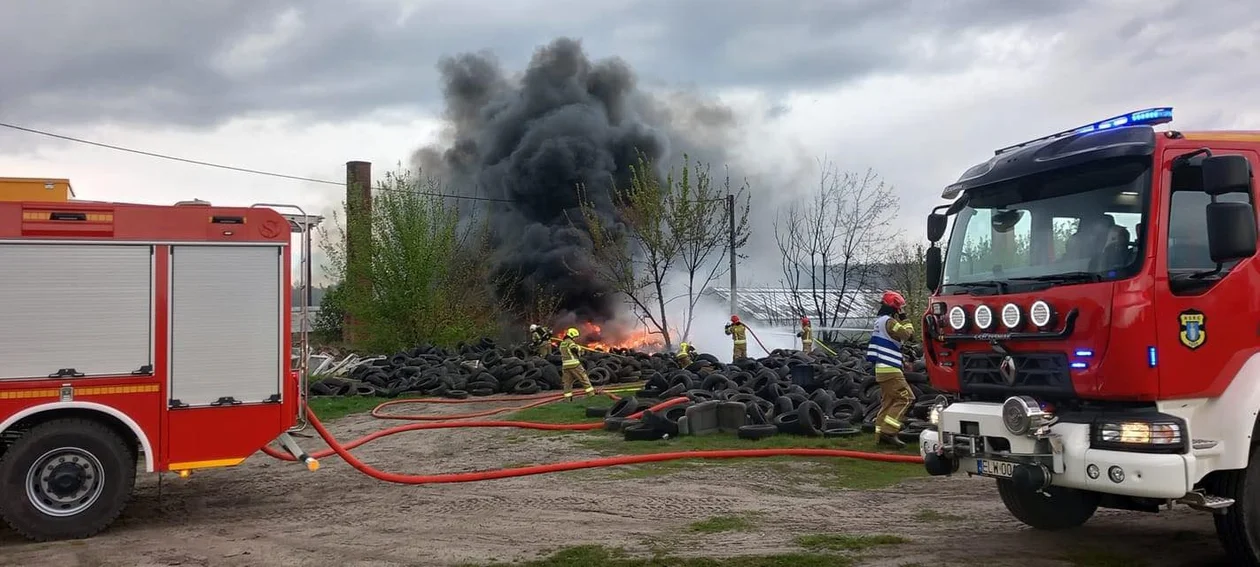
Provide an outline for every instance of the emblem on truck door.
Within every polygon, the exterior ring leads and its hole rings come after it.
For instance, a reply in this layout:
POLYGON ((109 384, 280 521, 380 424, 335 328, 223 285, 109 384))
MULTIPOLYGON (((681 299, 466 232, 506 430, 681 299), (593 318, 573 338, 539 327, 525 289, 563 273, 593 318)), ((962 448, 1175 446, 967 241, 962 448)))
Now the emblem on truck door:
POLYGON ((1008 355, 1003 358, 998 369, 999 373, 1008 385, 1014 385, 1016 377, 1016 365, 1014 359, 1008 355))
POLYGON ((1179 314, 1180 331, 1179 336, 1180 341, 1183 345, 1192 350, 1197 349, 1205 343, 1206 339, 1206 317, 1202 312, 1192 309, 1188 309, 1179 314))

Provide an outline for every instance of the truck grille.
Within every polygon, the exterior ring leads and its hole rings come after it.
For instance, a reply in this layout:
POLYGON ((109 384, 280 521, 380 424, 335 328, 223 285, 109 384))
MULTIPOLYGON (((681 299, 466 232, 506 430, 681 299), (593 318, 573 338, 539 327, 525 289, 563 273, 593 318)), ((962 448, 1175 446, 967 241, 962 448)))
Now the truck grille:
POLYGON ((1013 395, 1029 395, 1041 398, 1063 398, 1076 397, 1069 370, 1068 359, 1065 353, 1020 353, 1011 355, 1016 369, 1013 383, 1009 383, 1002 375, 1000 369, 1004 356, 997 353, 965 353, 960 356, 960 383, 962 393, 988 397, 1007 397, 1013 395))

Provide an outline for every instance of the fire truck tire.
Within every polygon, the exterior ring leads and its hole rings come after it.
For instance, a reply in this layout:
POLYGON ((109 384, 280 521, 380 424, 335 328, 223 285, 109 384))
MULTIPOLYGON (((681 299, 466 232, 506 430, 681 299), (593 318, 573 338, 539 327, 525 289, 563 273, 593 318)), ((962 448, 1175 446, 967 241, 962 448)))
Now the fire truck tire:
POLYGON ((1043 494, 1017 488, 1012 480, 997 480, 999 496, 1008 510, 1017 520, 1036 529, 1053 531, 1079 527, 1089 520, 1098 508, 1100 496, 1096 493, 1055 486, 1045 489, 1043 494))
POLYGON ((1260 491, 1260 452, 1253 450, 1247 468, 1238 470, 1217 471, 1208 491, 1211 495, 1235 499, 1235 503, 1222 514, 1213 514, 1219 541, 1234 565, 1249 567, 1260 567, 1260 495, 1254 494, 1260 491))
POLYGON ((89 419, 58 419, 35 426, 15 442, 0 459, 0 515, 13 530, 36 542, 87 538, 99 533, 115 521, 130 500, 135 481, 137 456, 120 436, 105 425, 89 419), (61 490, 74 490, 72 494, 59 495, 49 491, 55 482, 61 490), (40 479, 40 471, 51 474, 40 479))

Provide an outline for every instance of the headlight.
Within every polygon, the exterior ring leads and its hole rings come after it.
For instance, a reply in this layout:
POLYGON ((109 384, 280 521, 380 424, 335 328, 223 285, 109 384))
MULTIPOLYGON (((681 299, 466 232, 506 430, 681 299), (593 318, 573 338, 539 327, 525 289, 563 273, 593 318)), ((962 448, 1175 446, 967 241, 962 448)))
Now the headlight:
POLYGON ((967 320, 965 310, 960 306, 954 306, 949 312, 949 326, 955 331, 961 331, 966 325, 967 320))
POLYGON ((976 308, 974 312, 974 319, 977 326, 983 330, 987 330, 991 328, 993 323, 993 314, 991 309, 986 305, 981 305, 976 308))
POLYGON ((1049 326, 1054 318, 1054 311, 1046 301, 1042 300, 1037 300, 1030 306, 1029 315, 1030 322, 1035 326, 1042 328, 1049 326))
POLYGON ((1001 318, 1004 326, 1005 326, 1009 329, 1014 329, 1018 327, 1022 321, 1022 314, 1019 306, 1013 303, 1008 303, 1001 309, 1001 318))
POLYGON ((1162 415, 1157 417, 1126 419, 1103 419, 1093 422, 1091 429, 1091 447, 1097 449, 1139 452, 1164 453, 1183 453, 1189 448, 1185 433, 1184 423, 1179 419, 1171 416, 1162 415))

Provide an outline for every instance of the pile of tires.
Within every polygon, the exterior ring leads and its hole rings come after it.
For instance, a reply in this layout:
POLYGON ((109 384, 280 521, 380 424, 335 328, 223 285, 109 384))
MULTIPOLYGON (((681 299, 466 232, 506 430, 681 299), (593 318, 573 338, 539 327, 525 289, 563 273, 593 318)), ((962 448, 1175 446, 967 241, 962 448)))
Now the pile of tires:
MULTIPOLYGON (((489 338, 470 344, 462 344, 453 349, 425 345, 362 363, 339 376, 324 377, 310 383, 310 395, 315 396, 374 396, 392 398, 407 394, 463 399, 472 396, 488 396, 496 394, 528 395, 561 388, 559 354, 539 358, 522 347, 502 348, 489 338)), ((669 354, 653 354, 616 350, 611 352, 588 353, 581 358, 593 385, 604 386, 642 381, 644 374, 656 374, 679 369, 669 354)))
MULTIPOLYGON (((645 369, 643 390, 607 410, 606 429, 623 431, 629 440, 648 440, 678 435, 678 421, 692 405, 716 401, 742 402, 746 408, 746 425, 737 432, 741 438, 759 439, 778 434, 789 434, 822 437, 846 437, 872 431, 882 403, 882 393, 873 373, 873 364, 865 360, 865 345, 849 344, 837 349, 835 355, 776 350, 765 358, 740 360, 732 364, 719 362, 713 355, 701 354, 687 368, 645 369), (659 415, 647 411, 638 421, 627 417, 663 400, 686 396, 689 402, 668 408, 659 415), (793 381, 794 367, 810 366, 812 379, 793 381)), ((926 426, 930 409, 942 393, 931 386, 925 373, 920 351, 908 346, 905 353, 914 360, 905 374, 915 401, 902 420, 905 425, 899 436, 905 442, 913 444, 926 426)), ((592 410, 592 416, 599 415, 600 410, 592 410)))

